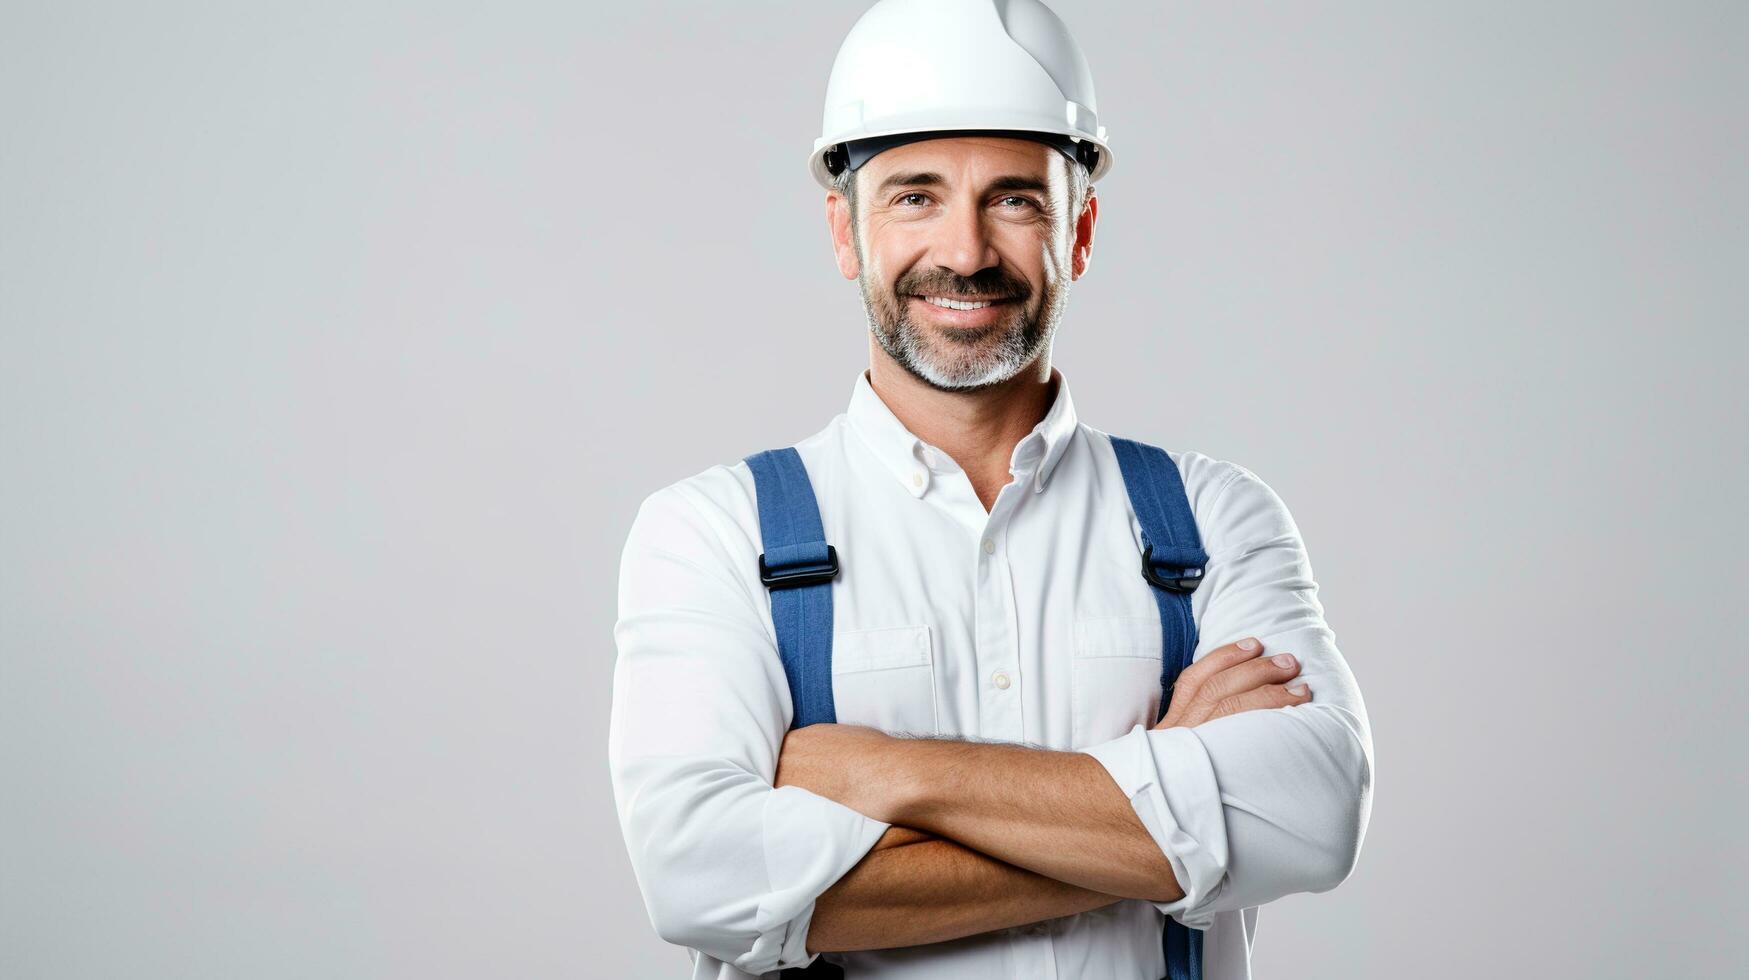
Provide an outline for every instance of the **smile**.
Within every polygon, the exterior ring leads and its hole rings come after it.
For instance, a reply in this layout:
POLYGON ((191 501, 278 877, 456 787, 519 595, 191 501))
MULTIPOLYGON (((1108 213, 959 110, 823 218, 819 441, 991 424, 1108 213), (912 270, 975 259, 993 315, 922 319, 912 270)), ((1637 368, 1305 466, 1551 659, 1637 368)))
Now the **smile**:
POLYGON ((981 309, 994 305, 999 300, 967 301, 944 297, 920 297, 927 303, 942 308, 965 311, 981 309))

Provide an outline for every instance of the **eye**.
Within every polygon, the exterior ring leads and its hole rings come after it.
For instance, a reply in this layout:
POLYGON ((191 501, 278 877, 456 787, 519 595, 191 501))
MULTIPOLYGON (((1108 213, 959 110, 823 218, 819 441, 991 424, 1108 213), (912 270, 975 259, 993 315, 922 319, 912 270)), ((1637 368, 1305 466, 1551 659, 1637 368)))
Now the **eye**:
POLYGON ((1001 203, 1012 202, 1018 202, 1023 206, 1036 208, 1038 206, 1029 198, 1018 195, 1011 195, 999 199, 1001 203))
POLYGON ((920 201, 927 200, 927 196, 920 192, 910 192, 900 196, 896 202, 903 204, 909 199, 916 198, 920 201))

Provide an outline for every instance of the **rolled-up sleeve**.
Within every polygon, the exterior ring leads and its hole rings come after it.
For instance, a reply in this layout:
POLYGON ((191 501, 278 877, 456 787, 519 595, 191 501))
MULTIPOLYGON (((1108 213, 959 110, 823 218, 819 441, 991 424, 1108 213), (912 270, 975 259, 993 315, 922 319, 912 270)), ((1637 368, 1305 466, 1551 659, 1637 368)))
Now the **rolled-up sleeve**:
POLYGON ((1237 473, 1220 492, 1208 515, 1197 515, 1210 546, 1210 562, 1195 599, 1202 603, 1196 658, 1245 636, 1258 636, 1268 655, 1290 652, 1302 662, 1299 677, 1311 687, 1311 702, 1282 708, 1245 711, 1192 727, 1157 731, 1138 725, 1120 738, 1085 749, 1106 767, 1166 856, 1184 894, 1176 901, 1154 903, 1162 912, 1193 928, 1208 929, 1217 913, 1260 905, 1290 894, 1332 890, 1353 872, 1370 815, 1373 777, 1373 742, 1360 690, 1328 627, 1300 532, 1279 497, 1250 471, 1234 466, 1237 473))
POLYGON ((817 898, 861 859, 889 825, 799 787, 773 788, 777 759, 793 712, 767 612, 762 615, 756 577, 737 572, 737 560, 754 568, 753 544, 726 511, 695 490, 677 483, 646 498, 633 522, 621 559, 609 747, 610 769, 620 824, 648 914, 659 936, 753 974, 809 964, 804 942, 817 898))

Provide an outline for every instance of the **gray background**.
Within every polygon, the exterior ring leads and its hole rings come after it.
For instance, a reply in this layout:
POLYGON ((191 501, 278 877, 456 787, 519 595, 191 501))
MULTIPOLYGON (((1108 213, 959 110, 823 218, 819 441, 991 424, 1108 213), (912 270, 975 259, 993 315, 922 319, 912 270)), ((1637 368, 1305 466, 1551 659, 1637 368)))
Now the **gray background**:
MULTIPOLYGON (((679 977, 687 960, 649 929, 618 833, 604 761, 617 558, 636 503, 663 484, 814 432, 843 407, 867 349, 857 290, 833 268, 819 191, 804 173, 832 55, 861 2, 810 3, 7 5, 0 23, 0 824, 0 974, 9 977, 679 977)), ((1114 150, 1090 275, 1075 286, 1055 354, 1087 423, 1244 463, 1278 490, 1302 526, 1332 625, 1367 697, 1377 744, 1376 806, 1357 872, 1335 892, 1283 899, 1260 916, 1258 977, 1723 977, 1744 971, 1743 572, 1746 422, 1743 273, 1749 268, 1744 4, 1057 3, 1090 57, 1114 150)))

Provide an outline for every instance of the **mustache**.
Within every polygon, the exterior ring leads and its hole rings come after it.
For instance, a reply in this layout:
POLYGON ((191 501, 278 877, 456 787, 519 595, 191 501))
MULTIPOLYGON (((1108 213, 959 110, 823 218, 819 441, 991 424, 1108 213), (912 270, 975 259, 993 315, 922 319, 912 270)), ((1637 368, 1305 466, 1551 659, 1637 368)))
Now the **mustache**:
POLYGON ((927 275, 900 279, 895 288, 901 295, 942 297, 971 301, 1001 301, 1025 298, 1031 293, 1027 284, 999 270, 991 269, 970 277, 927 275))

